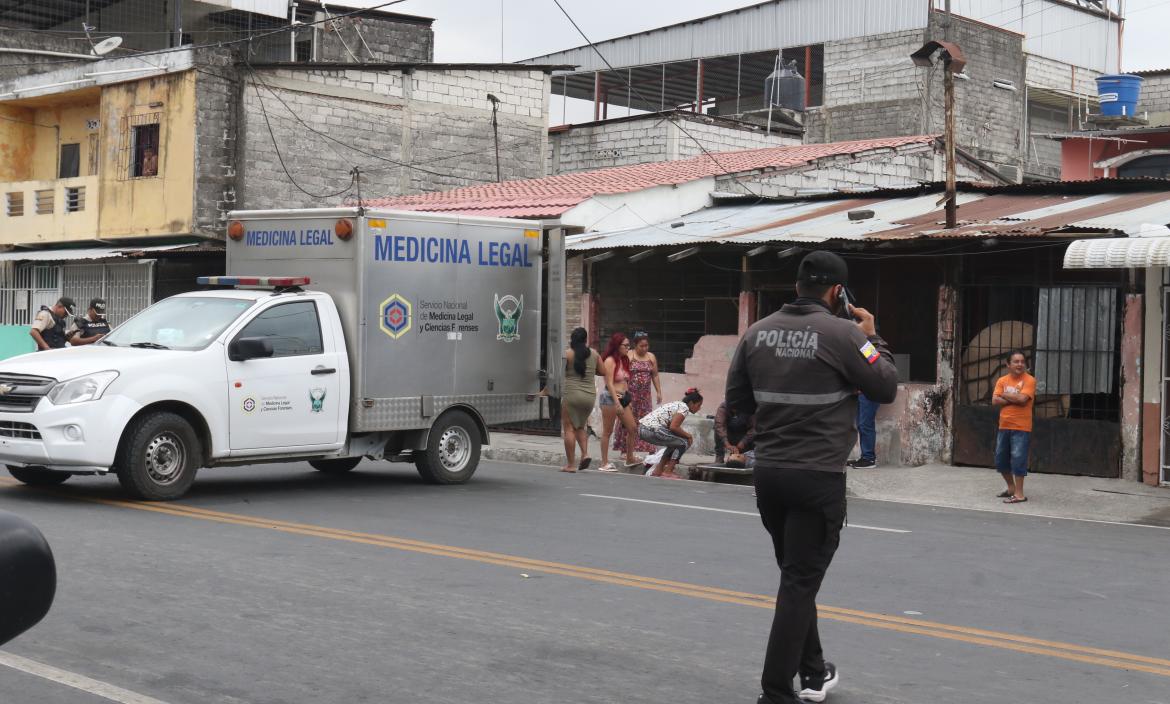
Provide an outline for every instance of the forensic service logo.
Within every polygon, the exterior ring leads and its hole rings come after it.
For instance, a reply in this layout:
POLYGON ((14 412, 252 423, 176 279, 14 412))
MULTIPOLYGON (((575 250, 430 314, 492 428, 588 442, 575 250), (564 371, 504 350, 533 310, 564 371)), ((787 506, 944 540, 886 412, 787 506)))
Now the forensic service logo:
POLYGON ((324 402, 327 392, 326 388, 317 387, 309 389, 309 395, 311 403, 311 412, 316 413, 321 413, 323 410, 324 402))
POLYGON ((242 406, 244 412, 249 413, 249 414, 255 411, 256 407, 256 402, 253 398, 249 397, 244 399, 242 406))
POLYGON ((381 303, 379 314, 379 328, 392 339, 397 339, 411 329, 412 307, 409 301, 398 294, 394 294, 381 303))
POLYGON ((519 324, 523 311, 523 294, 518 299, 510 294, 502 297, 498 294, 494 294, 494 308, 498 323, 498 333, 496 339, 509 343, 519 339, 519 324))

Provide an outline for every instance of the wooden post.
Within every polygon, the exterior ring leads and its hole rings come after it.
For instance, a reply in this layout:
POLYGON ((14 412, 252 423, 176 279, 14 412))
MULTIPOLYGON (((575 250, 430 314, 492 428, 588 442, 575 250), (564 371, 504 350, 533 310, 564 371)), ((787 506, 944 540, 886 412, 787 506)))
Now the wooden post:
POLYGON ((945 212, 946 228, 950 229, 957 227, 956 162, 955 132, 954 79, 949 54, 943 61, 944 76, 945 124, 946 196, 945 212))
POLYGON ((595 71, 594 90, 594 114, 593 119, 596 123, 600 118, 600 101, 601 75, 599 71, 595 71))

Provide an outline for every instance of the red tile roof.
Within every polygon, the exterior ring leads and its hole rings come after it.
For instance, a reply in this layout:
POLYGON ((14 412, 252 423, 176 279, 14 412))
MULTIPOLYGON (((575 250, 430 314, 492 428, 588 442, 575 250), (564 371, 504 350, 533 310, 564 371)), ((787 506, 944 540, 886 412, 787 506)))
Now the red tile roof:
POLYGON ((679 184, 719 175, 798 167, 826 158, 932 142, 938 137, 929 135, 775 147, 701 155, 689 159, 624 166, 532 179, 477 185, 441 192, 367 200, 367 206, 500 217, 531 218, 555 218, 596 195, 627 193, 658 186, 679 184))

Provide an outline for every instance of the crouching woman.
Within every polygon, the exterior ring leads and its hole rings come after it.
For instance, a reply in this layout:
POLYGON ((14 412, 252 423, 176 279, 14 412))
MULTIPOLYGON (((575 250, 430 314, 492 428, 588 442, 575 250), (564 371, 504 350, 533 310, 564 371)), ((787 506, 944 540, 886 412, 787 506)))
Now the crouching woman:
POLYGON ((674 471, 683 454, 694 442, 693 436, 682 428, 686 416, 697 413, 702 408, 703 398, 696 388, 687 389, 681 401, 666 403, 653 410, 639 421, 639 437, 645 442, 666 448, 661 460, 652 470, 650 476, 677 479, 681 478, 674 471))

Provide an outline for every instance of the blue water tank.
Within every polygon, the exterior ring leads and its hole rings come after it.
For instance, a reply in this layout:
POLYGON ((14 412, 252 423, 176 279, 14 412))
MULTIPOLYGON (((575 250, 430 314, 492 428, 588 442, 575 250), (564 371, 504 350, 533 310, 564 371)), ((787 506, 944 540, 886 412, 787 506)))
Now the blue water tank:
POLYGON ((1096 79, 1102 115, 1111 116, 1131 116, 1135 114, 1140 95, 1142 77, 1128 74, 1101 75, 1096 79))

